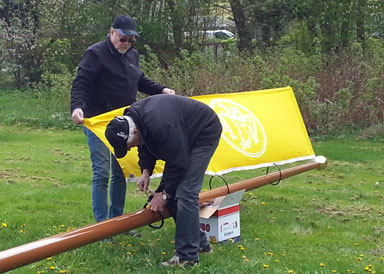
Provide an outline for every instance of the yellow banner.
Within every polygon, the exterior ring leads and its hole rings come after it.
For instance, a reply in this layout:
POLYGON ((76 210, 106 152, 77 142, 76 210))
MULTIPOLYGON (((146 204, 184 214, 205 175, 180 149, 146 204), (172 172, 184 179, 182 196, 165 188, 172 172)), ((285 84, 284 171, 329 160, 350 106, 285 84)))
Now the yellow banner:
MULTIPOLYGON (((232 171, 252 169, 269 166, 289 163, 297 161, 313 159, 315 155, 299 110, 293 91, 289 86, 283 88, 224 94, 218 94, 190 97, 208 105, 217 113, 223 126, 223 130, 219 145, 209 164, 206 174, 212 174, 221 175, 232 171)), ((105 127, 111 119, 123 113, 125 107, 84 120, 84 125, 92 131, 113 151, 104 135, 105 127)), ((127 179, 141 175, 138 165, 137 149, 132 149, 124 158, 118 160, 127 179)), ((165 163, 158 160, 153 176, 161 175, 165 163)))

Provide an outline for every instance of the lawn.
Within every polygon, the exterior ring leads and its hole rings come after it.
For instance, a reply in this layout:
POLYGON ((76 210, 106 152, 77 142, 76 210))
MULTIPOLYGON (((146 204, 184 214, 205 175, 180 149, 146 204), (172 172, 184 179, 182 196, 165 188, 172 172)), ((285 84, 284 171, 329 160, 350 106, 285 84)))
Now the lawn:
MULTIPOLYGON (((316 139, 312 142, 317 155, 325 155, 328 160, 328 167, 323 170, 314 170, 285 179, 276 186, 270 185, 246 192, 241 202, 241 241, 236 243, 213 244, 213 253, 201 255, 199 266, 186 270, 178 269, 172 270, 160 269, 159 264, 173 255, 174 225, 171 219, 167 219, 163 228, 156 231, 146 226, 138 229, 142 234, 141 239, 118 234, 116 244, 97 242, 14 270, 9 273, 209 273, 384 273, 384 161, 384 145, 382 141, 356 141, 351 138, 330 139, 316 139)), ((93 223, 91 208, 91 169, 86 139, 80 128, 74 130, 29 128, 24 126, 1 125, 0 133, 0 251, 93 223)), ((136 190, 136 184, 128 184, 126 212, 141 209, 146 200, 146 195, 136 190)), ((226 181, 230 183, 265 174, 265 169, 232 173, 225 175, 226 181)), ((214 187, 221 185, 221 180, 214 180, 214 187)), ((158 181, 154 180, 150 186, 155 189, 158 181)), ((208 188, 208 176, 203 188, 208 188)))

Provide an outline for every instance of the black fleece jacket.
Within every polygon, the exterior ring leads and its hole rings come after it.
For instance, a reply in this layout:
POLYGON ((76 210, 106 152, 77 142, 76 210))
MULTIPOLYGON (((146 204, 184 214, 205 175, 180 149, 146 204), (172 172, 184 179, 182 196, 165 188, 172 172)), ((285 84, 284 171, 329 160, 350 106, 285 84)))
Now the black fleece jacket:
POLYGON ((220 138, 222 130, 222 126, 215 112, 207 105, 198 101, 185 97, 174 95, 154 95, 134 103, 130 107, 125 110, 124 115, 130 116, 135 123, 140 133, 141 141, 141 147, 139 147, 139 164, 142 170, 147 169, 152 173, 157 159, 165 160, 165 166, 161 182, 168 194, 174 195, 179 183, 184 176, 185 172, 189 164, 190 152, 193 147, 206 145, 214 142, 220 138))
POLYGON ((84 115, 87 118, 125 106, 131 105, 135 101, 138 90, 149 95, 160 94, 165 86, 160 85, 147 78, 141 70, 139 63, 139 55, 136 49, 131 48, 124 54, 120 54, 113 45, 108 34, 105 41, 99 42, 89 47, 85 52, 79 65, 77 75, 73 82, 71 92, 71 114, 75 108, 82 108, 84 115))

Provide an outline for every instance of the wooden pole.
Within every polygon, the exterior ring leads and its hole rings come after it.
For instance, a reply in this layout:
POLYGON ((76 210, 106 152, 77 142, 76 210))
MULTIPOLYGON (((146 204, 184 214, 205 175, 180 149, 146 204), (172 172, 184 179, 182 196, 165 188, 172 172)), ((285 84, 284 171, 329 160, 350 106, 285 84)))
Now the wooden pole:
MULTIPOLYGON (((123 215, 97 223, 42 239, 0 252, 0 273, 8 271, 48 257, 68 251, 133 229, 161 220, 160 215, 148 209, 142 209, 137 211, 123 215)), ((317 156, 313 162, 275 172, 244 181, 242 181, 225 186, 206 191, 200 193, 200 203, 244 189, 249 190, 260 187, 285 178, 296 175, 315 168, 324 168, 326 164, 326 159, 322 156, 317 156)), ((171 217, 167 209, 162 214, 163 218, 171 217)))

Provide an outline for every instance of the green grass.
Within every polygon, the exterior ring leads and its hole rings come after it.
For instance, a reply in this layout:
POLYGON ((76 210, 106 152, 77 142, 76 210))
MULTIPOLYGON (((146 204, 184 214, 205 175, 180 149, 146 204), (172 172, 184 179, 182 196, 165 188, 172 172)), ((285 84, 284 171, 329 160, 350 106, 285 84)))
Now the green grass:
MULTIPOLYGON (((138 229, 143 235, 140 239, 122 235, 116 236, 117 244, 97 242, 14 270, 10 273, 74 273, 287 273, 292 270, 296 273, 344 273, 365 273, 365 268, 371 265, 370 272, 384 273, 384 184, 383 157, 384 145, 382 141, 359 142, 348 139, 334 140, 314 140, 313 144, 317 155, 325 155, 328 159, 328 167, 323 170, 313 170, 284 180, 277 186, 268 185, 245 193, 241 203, 241 243, 213 244, 214 253, 202 255, 199 266, 188 270, 167 270, 159 268, 159 264, 173 255, 174 225, 171 219, 167 219, 163 228, 158 231, 145 226, 138 229)), ((75 228, 94 223, 91 208, 91 169, 86 139, 81 130, 39 129, 20 126, 4 126, 0 127, 0 209, 0 250, 4 250, 75 228)), ((135 184, 129 184, 125 212, 141 209, 146 199, 145 195, 137 191, 135 184)), ((232 173, 225 176, 226 181, 230 183, 264 174, 266 169, 232 173)), ((221 180, 214 180, 215 187, 221 184, 221 180)), ((150 185, 155 189, 158 180, 150 185)), ((208 177, 204 187, 208 188, 208 177)))
MULTIPOLYGON (((360 141, 335 135, 332 139, 313 139, 316 154, 328 157, 328 167, 323 170, 313 170, 284 180, 277 186, 268 185, 245 193, 241 203, 241 243, 213 244, 214 253, 202 255, 199 267, 186 270, 165 270, 158 267, 160 263, 173 255, 174 225, 171 219, 167 219, 163 228, 159 230, 144 227, 137 229, 143 234, 142 238, 134 238, 122 235, 116 236, 117 244, 112 244, 97 242, 14 270, 9 273, 119 273, 287 273, 291 270, 295 273, 366 273, 365 268, 371 265, 367 272, 384 273, 384 230, 383 226, 384 208, 384 145, 382 136, 370 141, 360 141)), ((91 207, 91 167, 86 139, 81 129, 71 123, 68 102, 62 104, 48 93, 40 93, 16 91, 0 91, 0 251, 93 223, 91 207)), ((136 190, 135 184, 128 184, 125 212, 129 212, 142 208, 147 197, 136 190)), ((225 180, 230 183, 262 175, 267 171, 261 169, 244 172, 236 172, 225 175, 225 180)), ((222 180, 213 179, 213 187, 221 186, 222 180)), ((153 180, 151 187, 155 188, 159 180, 153 180)), ((207 177, 203 188, 209 188, 207 177)))

